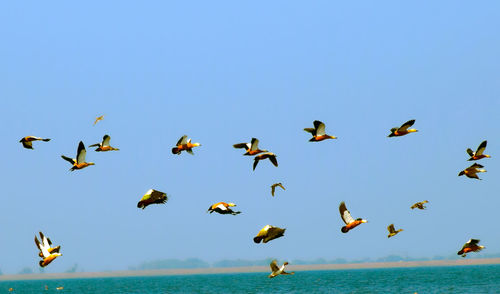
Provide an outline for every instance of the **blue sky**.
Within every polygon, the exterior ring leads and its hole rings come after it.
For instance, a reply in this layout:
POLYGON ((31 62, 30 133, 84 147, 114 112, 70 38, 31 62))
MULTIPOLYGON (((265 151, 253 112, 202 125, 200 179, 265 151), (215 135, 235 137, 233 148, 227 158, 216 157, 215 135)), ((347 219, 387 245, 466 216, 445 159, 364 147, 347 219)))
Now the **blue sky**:
POLYGON ((454 254, 469 237, 480 238, 488 253, 500 252, 500 237, 496 231, 499 183, 499 89, 500 48, 498 3, 491 1, 476 3, 451 1, 408 3, 397 1, 316 2, 288 1, 237 3, 226 1, 184 4, 162 1, 135 3, 131 1, 72 3, 62 1, 50 4, 35 2, 3 3, 0 8, 0 54, 3 139, 2 184, 0 270, 13 273, 28 265, 37 268, 38 259, 33 237, 40 229, 61 247, 62 256, 45 269, 49 272, 64 271, 76 263, 86 270, 123 269, 149 259, 198 257, 208 261, 237 258, 252 259, 376 258, 392 254, 425 257, 454 254), (105 133, 119 152, 97 153, 87 147, 87 159, 97 165, 69 173, 70 166, 60 155, 74 156, 80 139, 87 145, 99 142, 105 133), (456 175, 469 164, 465 148, 475 148, 486 138, 492 158, 480 161, 488 171, 480 182, 456 175), (254 137, 260 138, 260 146, 278 154, 278 169, 264 161, 252 172, 253 160, 231 146, 254 137), (337 205, 344 200, 354 217, 365 217, 369 222, 344 235, 337 205), (309 134, 301 130, 317 119, 325 122, 327 132, 340 138, 320 143, 308 143, 309 134), (151 206, 142 211, 135 205, 150 187, 165 192, 171 197, 165 206, 151 206), (252 237, 266 224, 288 228, 284 237, 265 244, 253 244, 252 237), (169 150, 184 133, 203 145, 189 155, 173 156, 169 150), (218 201, 234 202, 243 213, 237 216, 206 214, 206 208, 218 201), (413 118, 419 132, 400 138, 387 138, 390 129, 413 118), (24 150, 18 140, 27 135, 53 138, 49 143, 35 142, 35 150, 24 150), (280 180, 288 189, 271 198, 269 185, 280 180), (388 240, 386 228, 392 222, 406 231, 388 240), (410 204, 429 199, 428 211, 410 211, 410 204), (106 118, 93 127, 93 119, 103 113, 106 118))

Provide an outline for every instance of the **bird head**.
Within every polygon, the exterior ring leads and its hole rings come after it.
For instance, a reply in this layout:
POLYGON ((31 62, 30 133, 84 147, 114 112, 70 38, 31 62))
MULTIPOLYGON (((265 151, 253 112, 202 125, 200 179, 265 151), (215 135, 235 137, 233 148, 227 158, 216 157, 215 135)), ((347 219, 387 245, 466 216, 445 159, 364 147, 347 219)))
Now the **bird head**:
POLYGON ((228 206, 233 207, 237 205, 233 203, 228 203, 228 206))

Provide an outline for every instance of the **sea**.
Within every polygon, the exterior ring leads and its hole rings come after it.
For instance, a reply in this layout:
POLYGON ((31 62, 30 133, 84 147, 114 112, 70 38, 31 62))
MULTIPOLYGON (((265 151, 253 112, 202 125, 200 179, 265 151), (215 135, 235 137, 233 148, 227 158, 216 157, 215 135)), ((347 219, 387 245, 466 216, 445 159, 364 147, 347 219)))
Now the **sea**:
POLYGON ((306 293, 310 294, 321 293, 413 293, 500 293, 500 265, 481 265, 477 266, 458 266, 399 268, 304 271, 297 272, 293 275, 279 276, 272 279, 268 278, 268 273, 203 274, 139 277, 66 279, 7 281, 0 282, 0 293, 103 293, 107 294, 118 293, 274 293, 306 293), (56 287, 65 287, 57 291, 56 287), (13 287, 13 292, 7 290, 13 287))

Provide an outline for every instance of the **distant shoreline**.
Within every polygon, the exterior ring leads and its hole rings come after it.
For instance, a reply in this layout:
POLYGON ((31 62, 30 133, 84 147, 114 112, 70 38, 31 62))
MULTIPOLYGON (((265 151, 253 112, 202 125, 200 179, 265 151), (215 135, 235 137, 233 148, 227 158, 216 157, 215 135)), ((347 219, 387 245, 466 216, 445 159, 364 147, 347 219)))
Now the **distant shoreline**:
MULTIPOLYGON (((250 266, 247 267, 209 268, 185 269, 169 269, 147 270, 112 271, 106 272, 88 272, 66 273, 25 274, 14 274, 0 275, 0 281, 31 280, 62 279, 91 278, 126 277, 158 276, 181 275, 211 274, 240 273, 269 272, 269 266, 250 266)), ((438 260, 424 261, 377 262, 341 264, 288 265, 288 270, 293 271, 338 270, 361 269, 396 268, 426 267, 443 266, 493 265, 500 264, 500 258, 485 258, 483 259, 438 260)))

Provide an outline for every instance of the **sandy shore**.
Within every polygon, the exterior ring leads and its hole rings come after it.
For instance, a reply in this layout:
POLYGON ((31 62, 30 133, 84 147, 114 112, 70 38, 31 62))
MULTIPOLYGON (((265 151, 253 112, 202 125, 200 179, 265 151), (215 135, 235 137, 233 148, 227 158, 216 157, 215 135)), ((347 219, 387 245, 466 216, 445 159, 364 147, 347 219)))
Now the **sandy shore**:
MULTIPOLYGON (((0 275, 0 281, 15 280, 61 279, 84 278, 121 277, 178 275, 209 274, 235 273, 269 272, 269 266, 252 266, 250 267, 207 268, 193 269, 173 269, 151 270, 129 271, 91 272, 64 273, 28 274, 18 275, 0 275)), ((500 264, 500 258, 487 258, 483 259, 438 260, 432 261, 413 261, 391 262, 358 263, 352 264, 330 264, 308 265, 289 265, 288 270, 293 271, 332 270, 365 269, 408 267, 448 266, 486 265, 489 264, 500 264)))

